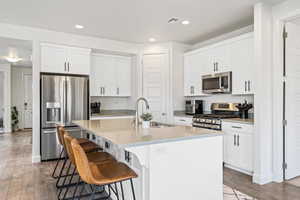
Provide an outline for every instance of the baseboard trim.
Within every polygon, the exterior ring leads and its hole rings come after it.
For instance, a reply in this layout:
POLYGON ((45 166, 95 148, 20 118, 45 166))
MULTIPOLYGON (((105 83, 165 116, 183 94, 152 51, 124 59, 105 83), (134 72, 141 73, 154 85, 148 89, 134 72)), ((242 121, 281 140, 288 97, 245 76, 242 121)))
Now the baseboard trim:
POLYGON ((260 174, 254 173, 253 176, 253 182, 257 184, 262 185, 269 183, 270 183, 274 180, 273 179, 272 173, 268 173, 267 176, 263 176, 260 174))
POLYGON ((32 156, 32 163, 40 163, 41 161, 41 156, 32 156))
POLYGON ((225 167, 229 168, 242 173, 246 174, 250 176, 253 176, 253 172, 252 172, 238 168, 228 164, 224 164, 225 167))

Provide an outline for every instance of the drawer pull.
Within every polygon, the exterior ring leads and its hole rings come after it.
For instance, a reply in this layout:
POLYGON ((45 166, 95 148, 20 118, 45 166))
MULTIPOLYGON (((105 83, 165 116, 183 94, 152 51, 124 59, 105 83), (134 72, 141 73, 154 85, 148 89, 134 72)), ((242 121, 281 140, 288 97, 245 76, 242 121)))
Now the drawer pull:
POLYGON ((186 120, 182 119, 181 119, 178 121, 186 122, 186 120))
POLYGON ((242 129, 242 127, 236 126, 232 126, 232 128, 241 129, 242 129))

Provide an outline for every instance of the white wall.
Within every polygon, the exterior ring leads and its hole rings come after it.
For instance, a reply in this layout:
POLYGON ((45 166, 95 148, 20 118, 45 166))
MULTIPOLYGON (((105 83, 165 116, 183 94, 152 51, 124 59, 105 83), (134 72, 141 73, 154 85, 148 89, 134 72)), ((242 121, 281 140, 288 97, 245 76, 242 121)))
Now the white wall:
POLYGON ((16 67, 11 67, 11 106, 16 106, 19 112, 19 128, 23 129, 24 127, 24 101, 25 95, 24 91, 25 91, 23 76, 25 74, 32 74, 32 68, 30 67, 23 67, 20 66, 16 67))
POLYGON ((191 46, 190 50, 192 50, 207 46, 208 45, 212 44, 228 39, 233 38, 246 33, 253 32, 254 28, 254 25, 250 25, 234 31, 224 34, 221 35, 217 37, 212 38, 208 40, 197 43, 192 46, 191 46))
POLYGON ((259 3, 255 5, 254 12, 254 47, 255 51, 254 55, 256 72, 255 75, 256 90, 255 99, 255 109, 254 142, 254 171, 253 180, 255 183, 262 184, 268 183, 273 180, 272 151, 272 142, 273 132, 272 126, 273 122, 272 119, 273 115, 272 102, 272 30, 272 13, 271 6, 267 4, 259 3))

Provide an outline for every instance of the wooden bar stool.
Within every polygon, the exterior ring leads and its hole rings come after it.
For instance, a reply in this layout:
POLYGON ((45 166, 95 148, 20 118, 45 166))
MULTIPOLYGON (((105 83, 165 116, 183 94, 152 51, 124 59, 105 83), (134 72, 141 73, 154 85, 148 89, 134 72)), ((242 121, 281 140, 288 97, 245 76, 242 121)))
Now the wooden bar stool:
MULTIPOLYGON (((64 136, 64 142, 67 153, 70 160, 74 168, 71 176, 69 180, 68 185, 72 185, 71 184, 77 168, 76 169, 76 164, 73 152, 71 145, 71 142, 74 138, 69 133, 65 131, 64 136)), ((93 162, 98 164, 102 164, 110 162, 116 162, 114 158, 109 154, 105 152, 87 152, 87 157, 89 162, 93 162)), ((80 176, 77 182, 73 195, 74 198, 77 191, 78 186, 80 183, 80 176)), ((69 190, 69 187, 67 187, 62 199, 65 199, 67 194, 69 190)), ((62 192, 63 188, 59 191, 58 197, 60 200, 60 196, 62 192)), ((67 179, 68 178, 64 178, 64 180, 63 184, 65 184, 65 182, 67 179)), ((84 150, 84 147, 81 143, 80 145, 84 150)), ((81 139, 76 139, 79 140, 81 139)))
MULTIPOLYGON (((64 134, 66 133, 65 129, 63 127, 59 126, 57 131, 59 140, 63 148, 62 147, 64 154, 64 158, 63 163, 56 181, 56 187, 59 188, 68 187, 68 185, 64 185, 65 180, 64 179, 65 178, 69 176, 72 176, 72 174, 69 174, 69 173, 71 166, 71 162, 68 163, 68 160, 69 161, 67 152, 64 138, 64 134), (63 183, 64 184, 60 184, 60 183, 63 178, 63 183), (65 173, 65 174, 62 173, 66 172, 65 173)), ((89 141, 89 140, 84 138, 80 138, 79 141, 80 145, 83 147, 84 151, 89 153, 92 152, 103 150, 102 148, 93 142, 89 141)))
MULTIPOLYGON (((89 161, 86 153, 80 145, 77 139, 73 139, 71 142, 71 146, 74 154, 77 170, 81 178, 85 183, 90 185, 92 189, 92 193, 89 199, 94 199, 96 193, 99 187, 105 189, 107 185, 109 195, 101 198, 110 198, 111 189, 119 200, 119 195, 117 185, 117 183, 120 183, 121 189, 122 199, 124 200, 124 194, 122 182, 126 181, 130 181, 132 191, 133 199, 136 200, 135 195, 133 183, 132 179, 137 177, 137 174, 124 163, 116 162, 109 162, 101 164, 94 162, 89 161), (111 186, 114 185, 115 189, 111 186)), ((80 193, 84 191, 84 187, 83 187, 80 193)))
MULTIPOLYGON (((60 153, 59 159, 57 160, 56 164, 52 173, 52 177, 54 178, 58 178, 60 177, 56 175, 56 172, 60 162, 63 160, 64 160, 64 162, 63 166, 60 171, 64 168, 66 159, 63 159, 66 157, 66 153, 64 143, 63 135, 64 127, 62 126, 57 126, 57 135, 60 146, 61 144, 62 149, 60 153)), ((83 147, 86 152, 97 151, 103 150, 101 147, 85 138, 81 138, 80 137, 79 142, 83 147)))

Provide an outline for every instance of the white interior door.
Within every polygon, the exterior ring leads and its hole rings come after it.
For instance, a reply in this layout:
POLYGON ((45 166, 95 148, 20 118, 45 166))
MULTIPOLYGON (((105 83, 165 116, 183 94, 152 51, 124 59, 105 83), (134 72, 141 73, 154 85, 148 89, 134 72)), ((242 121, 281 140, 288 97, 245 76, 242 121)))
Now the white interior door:
POLYGON ((143 58, 143 95, 149 102, 150 106, 150 110, 153 115, 153 120, 160 122, 167 122, 167 109, 166 105, 167 91, 166 89, 167 85, 167 81, 166 74, 168 65, 167 64, 167 58, 168 58, 167 54, 155 54, 151 55, 144 55, 143 58))
POLYGON ((5 111, 4 104, 4 72, 1 72, 0 70, 0 132, 3 132, 4 130, 4 109, 5 111))
POLYGON ((24 74, 24 128, 32 128, 32 75, 30 74, 24 74))
POLYGON ((287 161, 286 179, 290 179, 300 175, 300 158, 299 160, 300 152, 300 116, 299 112, 300 102, 300 47, 300 26, 297 26, 291 23, 287 23, 286 28, 288 35, 286 42, 286 74, 287 78, 286 83, 286 117, 287 121, 286 134, 286 163, 287 161))

